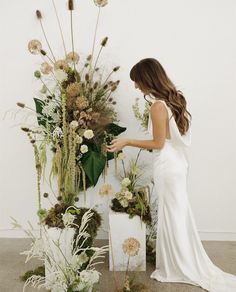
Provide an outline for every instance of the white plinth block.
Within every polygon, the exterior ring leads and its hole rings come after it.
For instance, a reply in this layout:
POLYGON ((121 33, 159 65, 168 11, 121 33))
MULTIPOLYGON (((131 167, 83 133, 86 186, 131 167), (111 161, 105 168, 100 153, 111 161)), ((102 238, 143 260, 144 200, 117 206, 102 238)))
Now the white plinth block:
POLYGON ((140 248, 138 254, 134 256, 130 256, 129 263, 129 271, 146 271, 146 224, 142 222, 139 216, 134 216, 131 220, 128 214, 110 211, 109 216, 109 271, 126 271, 129 256, 124 253, 122 246, 125 240, 132 237, 138 240, 140 244, 140 248))

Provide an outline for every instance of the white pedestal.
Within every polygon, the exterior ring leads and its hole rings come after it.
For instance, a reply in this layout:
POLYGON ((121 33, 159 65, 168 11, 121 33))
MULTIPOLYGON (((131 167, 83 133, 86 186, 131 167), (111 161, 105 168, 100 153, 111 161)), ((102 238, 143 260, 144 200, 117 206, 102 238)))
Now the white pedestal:
POLYGON ((110 211, 109 216, 109 271, 126 271, 129 256, 124 253, 122 246, 125 240, 132 237, 138 240, 140 244, 140 248, 138 254, 134 256, 130 256, 129 263, 129 271, 146 271, 146 224, 142 222, 139 216, 134 216, 131 220, 128 214, 110 211))
POLYGON ((51 292, 63 292, 64 290, 59 291, 57 287, 56 291, 53 287, 53 284, 55 284, 55 272, 59 269, 56 264, 62 265, 61 264, 65 265, 66 260, 70 262, 72 256, 73 244, 73 240, 75 232, 74 228, 58 229, 60 228, 49 228, 45 227, 45 231, 43 230, 42 236, 44 243, 45 250, 47 250, 47 254, 49 255, 49 259, 45 259, 45 281, 48 289, 52 289, 51 292), (60 247, 58 249, 57 245, 60 247))

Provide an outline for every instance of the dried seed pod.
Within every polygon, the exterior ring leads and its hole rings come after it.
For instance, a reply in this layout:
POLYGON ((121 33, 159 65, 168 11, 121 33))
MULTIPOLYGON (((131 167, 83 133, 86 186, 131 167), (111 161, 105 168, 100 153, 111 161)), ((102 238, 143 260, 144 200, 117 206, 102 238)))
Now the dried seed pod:
POLYGON ((106 37, 102 40, 101 45, 101 46, 105 47, 107 43, 108 39, 108 37, 106 37))
POLYGON ((85 79, 88 83, 89 81, 89 76, 88 72, 85 76, 85 79))
POLYGON ((47 55, 46 50, 45 52, 42 48, 40 51, 40 52, 43 56, 47 55))
POLYGON ((15 103, 18 104, 16 105, 22 108, 26 107, 25 106, 25 104, 20 102, 15 103))
POLYGON ((22 130, 25 132, 29 132, 31 130, 29 128, 25 127, 21 127, 21 131, 22 130))
POLYGON ((113 68, 114 73, 115 72, 119 70, 120 68, 120 66, 117 66, 113 68))
POLYGON ((42 19, 42 14, 40 10, 36 10, 36 15, 38 19, 42 19))
POLYGON ((87 61, 90 61, 92 59, 92 55, 91 54, 87 56, 87 61))
POLYGON ((70 11, 74 10, 74 1, 72 0, 68 0, 68 10, 72 10, 70 11))

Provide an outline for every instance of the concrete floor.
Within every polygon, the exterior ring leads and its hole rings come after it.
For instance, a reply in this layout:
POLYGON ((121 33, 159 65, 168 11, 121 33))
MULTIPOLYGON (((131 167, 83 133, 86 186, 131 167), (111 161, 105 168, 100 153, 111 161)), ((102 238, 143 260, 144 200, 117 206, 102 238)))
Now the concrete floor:
MULTIPOLYGON (((21 275, 28 270, 36 267, 41 264, 35 260, 31 260, 29 263, 25 264, 25 256, 18 254, 21 252, 28 249, 30 241, 27 239, 0 239, 0 292, 22 292, 23 283, 19 279, 19 275, 21 275)), ((209 256, 216 265, 225 271, 236 275, 236 242, 227 242, 205 241, 203 244, 209 256)), ((198 287, 187 284, 174 283, 162 283, 152 279, 150 279, 150 274, 156 268, 148 263, 146 272, 139 272, 135 273, 137 282, 142 282, 149 288, 148 292, 202 292, 207 291, 198 287)), ((102 274, 97 292, 116 292, 115 287, 113 273, 108 271, 108 258, 107 256, 104 265, 97 266, 102 274)), ((123 279, 124 273, 122 272, 116 272, 116 277, 119 284, 121 284, 123 279)), ((40 290, 28 287, 27 292, 35 292, 37 291, 44 292, 48 290, 40 290)), ((98 245, 108 243, 105 241, 99 241, 98 245)))

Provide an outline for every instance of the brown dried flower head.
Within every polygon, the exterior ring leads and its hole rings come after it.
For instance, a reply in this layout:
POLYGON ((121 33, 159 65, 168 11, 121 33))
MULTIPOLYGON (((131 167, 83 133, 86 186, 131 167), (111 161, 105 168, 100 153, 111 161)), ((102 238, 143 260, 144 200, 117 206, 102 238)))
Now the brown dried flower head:
POLYGON ((76 98, 75 104, 77 109, 82 110, 88 107, 89 105, 88 99, 87 98, 83 96, 80 96, 76 98))
POLYGON ((40 69, 43 74, 49 74, 52 70, 53 68, 49 63, 45 62, 41 64, 41 68, 40 69))
POLYGON ((95 5, 99 7, 103 7, 107 5, 108 4, 108 0, 94 0, 95 5))
POLYGON ((18 104, 16 105, 22 108, 26 107, 25 106, 25 104, 20 102, 15 103, 18 104))
POLYGON ((115 72, 119 70, 120 68, 120 66, 117 66, 113 68, 114 73, 115 72))
POLYGON ((107 43, 108 39, 108 37, 106 37, 102 40, 101 45, 101 46, 105 47, 107 43))
POLYGON ((68 0, 68 10, 74 10, 74 1, 72 0, 68 0))
POLYGON ((69 67, 67 62, 64 60, 59 60, 54 63, 54 68, 57 70, 58 69, 66 71, 69 67))
POLYGON ((79 55, 75 52, 72 52, 68 53, 66 57, 66 61, 69 63, 78 63, 79 59, 80 59, 79 55))
POLYGON ((136 238, 130 237, 124 241, 122 245, 122 248, 125 254, 128 254, 130 256, 134 256, 138 254, 140 247, 140 243, 136 238))
POLYGON ((36 15, 38 19, 42 19, 42 14, 40 10, 36 10, 36 15))
POLYGON ((36 54, 40 54, 42 47, 42 46, 41 42, 35 39, 33 40, 31 40, 28 44, 28 49, 32 55, 33 54, 36 55, 36 54))
POLYGON ((69 97, 75 97, 79 95, 80 91, 80 84, 76 82, 75 83, 71 83, 67 86, 66 91, 66 92, 69 97))

